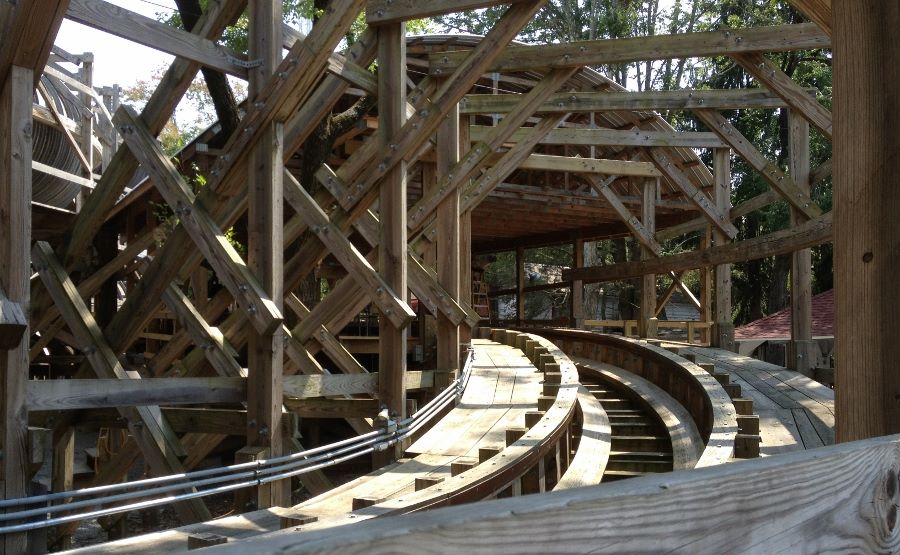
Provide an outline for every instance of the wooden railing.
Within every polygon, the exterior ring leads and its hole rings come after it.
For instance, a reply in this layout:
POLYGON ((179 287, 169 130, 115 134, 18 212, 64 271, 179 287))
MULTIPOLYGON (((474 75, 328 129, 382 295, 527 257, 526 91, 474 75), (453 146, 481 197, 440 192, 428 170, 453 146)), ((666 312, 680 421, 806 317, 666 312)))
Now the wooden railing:
POLYGON ((897 520, 897 507, 900 502, 900 434, 686 472, 648 476, 612 484, 450 508, 397 518, 377 519, 354 526, 352 533, 335 534, 333 530, 306 534, 283 534, 223 547, 232 552, 325 553, 414 552, 425 546, 439 546, 442 551, 468 553, 509 552, 655 552, 664 547, 666 551, 693 553, 747 552, 758 553, 791 552, 822 552, 897 553, 900 549, 900 527, 897 520))
MULTIPOLYGON (((658 320, 655 325, 659 329, 683 330, 687 338, 687 343, 694 343, 695 339, 701 343, 708 343, 709 332, 707 330, 711 329, 714 322, 690 321, 658 320)), ((638 337, 638 324, 637 320, 585 320, 583 325, 585 330, 591 330, 595 328, 615 328, 623 330, 623 335, 627 337, 638 337)))

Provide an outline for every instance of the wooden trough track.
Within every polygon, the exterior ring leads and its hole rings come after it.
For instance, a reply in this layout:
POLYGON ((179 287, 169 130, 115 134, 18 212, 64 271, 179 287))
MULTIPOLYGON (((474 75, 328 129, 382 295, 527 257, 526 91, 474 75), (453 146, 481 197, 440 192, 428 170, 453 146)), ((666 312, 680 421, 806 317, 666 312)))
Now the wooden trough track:
POLYGON ((89 552, 150 552, 186 550, 191 538, 214 536, 232 541, 289 528, 293 531, 329 528, 373 518, 492 498, 542 492, 600 483, 610 451, 610 426, 603 408, 579 383, 575 365, 547 339, 498 329, 493 338, 506 343, 474 339, 475 357, 466 391, 455 408, 405 450, 409 457, 291 508, 265 510, 91 547, 89 552), (530 353, 529 357, 512 345, 519 345, 530 353))

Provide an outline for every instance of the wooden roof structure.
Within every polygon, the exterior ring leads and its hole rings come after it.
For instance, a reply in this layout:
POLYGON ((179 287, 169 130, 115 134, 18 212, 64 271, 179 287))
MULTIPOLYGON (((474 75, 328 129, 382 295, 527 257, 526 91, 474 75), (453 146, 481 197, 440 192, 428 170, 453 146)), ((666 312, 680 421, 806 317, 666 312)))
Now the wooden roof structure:
MULTIPOLYGON (((727 349, 733 340, 730 293, 731 263, 792 253, 792 369, 808 372, 811 354, 810 247, 832 241, 835 247, 836 437, 841 442, 900 432, 897 324, 900 294, 892 279, 898 268, 900 144, 900 52, 894 39, 900 7, 869 0, 789 0, 811 23, 547 45, 520 45, 511 41, 545 3, 540 0, 511 1, 487 36, 406 36, 404 20, 504 4, 493 0, 332 0, 307 37, 284 26, 279 2, 214 0, 190 30, 172 28, 101 0, 24 0, 0 4, 0 399, 0 511, 14 513, 27 491, 41 429, 53 439, 52 491, 73 490, 74 428, 93 420, 128 426, 126 442, 93 479, 97 487, 119 483, 140 459, 154 476, 184 476, 238 428, 246 440, 234 459, 256 465, 304 449, 292 431, 299 416, 341 418, 360 437, 405 419, 464 367, 461 351, 482 323, 471 292, 473 253, 517 251, 517 322, 525 323, 524 247, 572 243, 574 265, 561 276, 573 297, 570 323, 580 328, 584 283, 632 278, 642 281, 637 344, 602 338, 593 358, 659 379, 659 368, 675 369, 662 378, 717 452, 738 450, 736 415, 742 405, 722 377, 650 345, 658 329, 657 310, 681 284, 681 272, 700 267, 704 293, 699 302, 708 343, 727 349), (63 17, 177 56, 140 113, 91 83, 91 59, 52 47, 63 17), (201 66, 247 80, 249 96, 237 128, 219 149, 206 147, 212 128, 173 161, 156 140, 201 66), (602 64, 697 56, 729 56, 754 76, 760 88, 720 91, 626 91, 591 68, 602 64), (745 106, 790 110, 790 172, 783 171, 728 122, 721 111, 745 106), (315 173, 315 183, 300 183, 296 165, 304 144, 325 118, 362 94, 378 97, 370 116, 339 140, 315 173), (833 49, 834 115, 767 58, 769 51, 833 49), (736 243, 735 219, 782 199, 791 207, 790 228, 736 243), (642 247, 641 261, 584 268, 584 241, 633 235, 642 247), (342 330, 368 305, 378 313, 377 372, 369 372, 342 330), (434 318, 434 368, 409 371, 409 331, 416 318, 411 296, 434 318), (732 208, 730 156, 740 156, 765 179, 771 190, 732 208), (250 51, 236 54, 216 41, 247 8, 250 51), (338 266, 320 303, 308 307, 297 294, 305 278, 338 266), (69 354, 68 380, 38 380, 34 369, 54 349, 69 354), (676 133, 655 110, 691 110, 709 131, 676 133), (706 233, 699 250, 662 257, 660 242, 697 229, 706 233), (834 163, 810 169, 809 126, 833 141, 834 163), (834 172, 834 213, 824 213, 810 197, 811 183, 834 172), (369 29, 343 54, 336 48, 363 10, 369 29), (149 216, 150 200, 170 211, 168 226, 149 216), (670 275, 673 286, 657 299, 657 274, 670 275), (178 416, 177 404, 188 404, 207 416, 178 416), (161 318, 179 322, 169 333, 152 327, 161 318), (712 148, 712 169, 697 157, 698 148, 712 148), (156 346, 150 360, 133 356, 150 341, 156 346), (226 413, 208 409, 214 403, 229 403, 226 413), (243 246, 228 239, 239 228, 243 246)), ((466 540, 536 532, 535 519, 559 529, 589 519, 636 515, 638 499, 654 493, 681 524, 641 526, 640 536, 615 530, 633 550, 681 533, 687 546, 707 528, 687 524, 684 514, 713 525, 721 517, 749 531, 769 530, 768 545, 797 547, 786 536, 796 533, 805 546, 836 547, 897 548, 897 438, 882 438, 812 453, 715 469, 668 483, 646 481, 601 493, 591 489, 502 504, 447 514, 447 528, 466 540), (708 514, 698 504, 740 475, 742 503, 708 514), (812 496, 791 521, 768 516, 775 501, 754 502, 763 487, 783 500, 812 496), (853 502, 838 504, 824 489, 808 490, 799 482, 819 474, 853 502), (860 534, 821 534, 828 514, 860 534)), ((573 424, 578 386, 575 365, 549 340, 496 331, 492 334, 527 353, 545 375, 543 408, 553 419, 557 472, 568 464, 569 439, 558 431, 573 424)), ((258 539, 260 549, 359 548, 369 541, 320 534, 309 545, 290 538, 258 539)), ((256 482, 255 497, 260 508, 290 505, 289 479, 256 482)), ((183 523, 208 521, 212 515, 200 495, 181 495, 172 504, 183 523)), ((24 528, 0 534, 0 553, 24 553, 30 539, 24 528)), ((427 515, 405 521, 408 542, 434 541, 427 515)), ((394 533, 388 520, 360 528, 362 537, 386 543, 394 533)), ((573 550, 617 537, 581 526, 585 543, 570 534, 573 550)), ((319 470, 299 478, 315 494, 331 486, 319 470)), ((374 450, 377 465, 402 456, 399 444, 374 450)), ((56 529, 64 546, 74 526, 68 520, 56 529)), ((525 461, 553 455, 521 447, 525 461)))

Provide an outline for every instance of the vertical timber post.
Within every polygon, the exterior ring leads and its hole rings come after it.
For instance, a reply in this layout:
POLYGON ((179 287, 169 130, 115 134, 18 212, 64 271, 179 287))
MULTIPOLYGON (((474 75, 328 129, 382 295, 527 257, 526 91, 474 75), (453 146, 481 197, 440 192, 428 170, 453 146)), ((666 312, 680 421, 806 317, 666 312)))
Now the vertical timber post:
MULTIPOLYGON (((730 264, 715 265, 714 271, 715 287, 715 303, 714 324, 710 339, 712 345, 727 350, 734 351, 734 326, 732 318, 732 291, 731 272, 732 268, 730 264)), ((715 193, 714 198, 717 209, 724 214, 728 214, 731 208, 731 201, 730 197, 731 185, 730 148, 716 148, 713 153, 715 193)), ((713 231, 713 241, 717 247, 727 243, 729 237, 716 228, 713 231)))
POLYGON ((836 391, 836 437, 842 442, 900 432, 900 374, 897 370, 900 348, 896 335, 900 325, 900 290, 895 282, 900 272, 900 196, 897 192, 897 177, 900 173, 900 56, 897 46, 897 30, 900 26, 900 3, 875 0, 834 0, 834 235, 836 391))
MULTIPOLYGON (((459 272, 460 286, 460 300, 471 307, 472 301, 472 280, 471 269, 472 262, 471 211, 467 210, 460 214, 459 227, 459 246, 460 252, 459 256, 460 266, 459 272)), ((461 116, 459 128, 459 154, 461 158, 471 147, 469 124, 469 116, 461 116)), ((461 324, 460 329, 460 345, 470 345, 473 335, 473 329, 466 324, 461 324)))
MULTIPOLYGON (((638 322, 638 335, 644 338, 657 336, 655 326, 651 325, 651 319, 655 320, 656 300, 656 274, 642 275, 641 288, 640 310, 638 322)), ((656 201, 659 179, 646 179, 642 188, 642 218, 641 223, 651 237, 655 233, 656 225, 656 201)), ((641 246, 641 259, 645 260, 655 256, 650 250, 641 246)))
MULTIPOLYGON (((572 291, 571 297, 572 301, 571 311, 572 315, 572 320, 571 325, 577 329, 583 328, 584 320, 584 284, 582 280, 573 280, 571 285, 572 291)), ((573 266, 577 269, 584 267, 584 240, 580 238, 574 241, 573 248, 573 266)))
POLYGON ((525 285, 524 264, 525 254, 523 246, 518 246, 515 251, 516 273, 516 320, 518 326, 522 326, 525 319, 525 296, 524 289, 525 285))
MULTIPOLYGON (((78 97, 84 109, 80 123, 80 134, 78 138, 79 146, 91 169, 83 170, 87 179, 92 179, 92 169, 94 164, 92 139, 94 132, 93 123, 92 97, 83 91, 78 97)), ((94 57, 92 53, 81 54, 82 66, 79 72, 79 80, 88 87, 93 87, 93 69, 94 57)), ((76 199, 76 210, 80 211, 86 191, 82 189, 76 199)))
MULTIPOLYGON (((10 70, 0 91, 0 208, 0 276, 0 285, 9 300, 21 304, 27 317, 30 294, 30 259, 32 182, 31 175, 32 139, 32 111, 33 71, 13 65, 10 70)), ((3 398, 0 413, 3 455, 0 459, 0 483, 4 500, 28 496, 28 471, 26 387, 29 376, 29 343, 30 331, 27 327, 18 345, 11 350, 0 350, 0 392, 3 398)), ((0 536, 0 553, 13 554, 25 553, 27 533, 12 533, 0 536)))
MULTIPOLYGON (((259 141, 251 147, 248 183, 248 263, 279 310, 283 310, 283 209, 282 122, 273 122, 266 128, 259 141)), ((284 449, 281 430, 283 386, 283 334, 280 326, 269 336, 250 330, 248 346, 249 363, 248 378, 248 448, 265 448, 267 457, 281 456, 284 449)), ((281 38, 282 20, 281 3, 262 0, 251 0, 249 8, 250 42, 250 59, 263 61, 260 67, 249 69, 248 98, 253 102, 262 91, 281 60, 282 42, 281 38)), ((257 495, 257 507, 285 506, 290 503, 290 480, 260 486, 257 495)))
MULTIPOLYGON (((791 338, 789 367, 810 377, 816 360, 812 338, 811 277, 812 267, 811 249, 806 248, 792 253, 791 280, 791 338)), ((806 194, 810 193, 810 171, 809 122, 795 111, 789 110, 789 148, 791 177, 800 190, 806 194)), ((793 207, 790 212, 791 225, 795 226, 808 220, 804 214, 793 207)))
MULTIPOLYGON (((381 184, 379 202, 381 228, 379 270, 386 283, 402 298, 407 297, 407 233, 406 164, 402 161, 386 174, 381 184)), ((378 110, 382 152, 388 152, 393 146, 388 142, 399 133, 406 119, 406 96, 405 23, 392 23, 377 27, 378 53, 378 110)), ((382 403, 386 405, 392 417, 404 418, 406 400, 405 381, 407 345, 406 330, 394 327, 387 318, 381 317, 379 324, 379 392, 382 403)))
MULTIPOLYGON (((459 300, 460 278, 460 224, 459 194, 458 189, 439 204, 437 210, 437 267, 438 281, 455 300, 459 300)), ((459 160, 459 108, 457 106, 450 110, 446 120, 439 128, 437 134, 437 173, 442 179, 459 160)), ((438 311, 437 318, 437 369, 442 370, 460 369, 460 344, 459 327, 452 323, 442 312, 438 311)))

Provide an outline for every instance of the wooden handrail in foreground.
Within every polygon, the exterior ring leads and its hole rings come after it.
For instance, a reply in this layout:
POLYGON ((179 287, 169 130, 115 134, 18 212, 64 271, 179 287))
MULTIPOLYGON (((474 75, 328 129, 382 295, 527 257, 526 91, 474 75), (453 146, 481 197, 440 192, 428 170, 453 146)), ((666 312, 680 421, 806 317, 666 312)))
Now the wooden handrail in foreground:
POLYGON ((332 530, 302 534, 281 534, 214 548, 224 553, 355 553, 416 552, 429 545, 445 552, 477 553, 496 552, 656 552, 660 550, 693 553, 851 552, 872 553, 895 553, 900 551, 900 527, 896 508, 900 503, 900 434, 696 470, 647 476, 605 485, 554 492, 543 495, 504 499, 393 518, 369 520, 337 534, 332 530))

